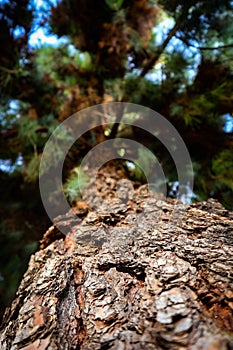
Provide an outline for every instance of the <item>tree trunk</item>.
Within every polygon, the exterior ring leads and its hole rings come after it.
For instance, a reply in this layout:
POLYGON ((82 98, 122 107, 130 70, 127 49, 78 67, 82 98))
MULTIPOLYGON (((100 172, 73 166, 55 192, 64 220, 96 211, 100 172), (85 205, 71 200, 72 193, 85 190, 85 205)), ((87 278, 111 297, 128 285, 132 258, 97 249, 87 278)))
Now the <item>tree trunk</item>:
POLYGON ((206 202, 186 206, 169 199, 165 200, 157 195, 147 191, 146 186, 139 187, 132 193, 126 180, 122 182, 121 190, 116 193, 116 184, 120 177, 120 171, 113 176, 101 171, 97 182, 101 195, 100 197, 91 185, 86 191, 83 201, 78 202, 74 212, 83 217, 81 222, 74 220, 70 213, 57 219, 53 226, 45 233, 40 250, 31 257, 28 269, 24 276, 12 305, 6 310, 3 321, 0 342, 2 350, 65 349, 99 350, 110 349, 118 350, 183 349, 202 350, 233 349, 233 228, 232 213, 227 212, 217 201, 211 199, 206 202), (67 235, 62 234, 58 228, 66 227, 67 235))

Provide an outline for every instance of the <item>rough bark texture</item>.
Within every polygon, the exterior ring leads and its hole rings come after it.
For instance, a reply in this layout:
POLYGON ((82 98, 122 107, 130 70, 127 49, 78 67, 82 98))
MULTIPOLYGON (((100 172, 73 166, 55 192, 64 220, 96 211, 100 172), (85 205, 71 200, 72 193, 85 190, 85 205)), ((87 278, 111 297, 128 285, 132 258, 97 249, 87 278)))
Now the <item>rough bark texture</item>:
POLYGON ((117 182, 121 176, 120 170, 111 176, 101 172, 97 184, 102 195, 98 197, 92 186, 86 191, 84 200, 78 203, 74 211, 82 218, 81 223, 69 214, 58 218, 54 225, 45 234, 39 251, 31 257, 30 263, 18 290, 16 298, 5 314, 2 327, 0 345, 1 350, 66 349, 99 350, 154 349, 233 350, 233 227, 232 213, 227 212, 219 203, 213 200, 188 206, 179 204, 172 221, 171 216, 175 202, 171 200, 165 200, 147 191, 145 186, 139 187, 133 195, 128 183, 123 181, 117 197, 115 191, 117 182), (67 234, 63 235, 58 229, 62 225, 67 228, 67 234))

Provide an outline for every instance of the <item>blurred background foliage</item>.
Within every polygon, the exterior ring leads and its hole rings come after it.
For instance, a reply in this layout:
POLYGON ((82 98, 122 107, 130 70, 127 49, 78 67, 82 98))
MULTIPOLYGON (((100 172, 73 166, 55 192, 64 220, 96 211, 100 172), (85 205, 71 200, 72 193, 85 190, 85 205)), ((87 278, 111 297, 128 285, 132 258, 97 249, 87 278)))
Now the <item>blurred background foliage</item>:
MULTIPOLYGON (((84 108, 105 102, 118 101, 132 102, 149 107, 163 115, 176 127, 186 144, 192 158, 195 174, 195 192, 199 200, 211 197, 217 198, 226 208, 233 210, 233 158, 232 154, 233 142, 232 114, 233 108, 232 80, 233 56, 233 37, 232 0, 197 1, 189 0, 147 0, 62 0, 58 1, 6 0, 0 2, 0 89, 1 93, 0 120, 0 174, 1 186, 0 261, 0 281, 1 311, 12 299, 30 255, 37 247, 37 242, 50 223, 41 203, 38 187, 38 170, 43 147, 56 126, 72 114, 84 108), (32 38, 40 31, 54 40, 52 44, 42 41, 33 42, 32 38)), ((64 172, 64 189, 69 200, 74 203, 78 196, 78 188, 76 177, 81 159, 92 146, 105 139, 106 135, 117 136, 118 129, 108 132, 100 128, 84 135, 66 161, 64 172)), ((125 131, 125 135, 143 143, 156 154, 160 154, 167 172, 168 181, 176 181, 174 175, 167 164, 170 160, 163 156, 163 152, 156 141, 132 128, 125 131)), ((82 174, 81 183, 85 182, 86 176, 82 174)))

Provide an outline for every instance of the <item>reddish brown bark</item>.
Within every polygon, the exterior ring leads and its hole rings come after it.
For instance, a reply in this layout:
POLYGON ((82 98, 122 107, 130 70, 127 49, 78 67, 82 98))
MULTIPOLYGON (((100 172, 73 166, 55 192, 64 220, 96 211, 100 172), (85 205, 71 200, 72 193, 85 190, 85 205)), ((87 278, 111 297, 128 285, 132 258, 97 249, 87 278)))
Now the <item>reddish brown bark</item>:
POLYGON ((179 204, 176 214, 176 220, 170 220, 175 203, 173 200, 166 200, 146 191, 145 185, 136 190, 132 199, 127 200, 127 186, 124 187, 126 192, 116 197, 116 184, 120 174, 111 177, 105 173, 101 173, 97 187, 101 185, 102 195, 98 197, 92 186, 87 190, 83 200, 78 203, 75 210, 82 218, 81 223, 74 221, 69 213, 64 217, 60 217, 44 236, 40 250, 32 256, 28 268, 18 290, 16 298, 5 314, 1 334, 1 350, 13 349, 80 349, 84 350, 109 349, 187 349, 198 350, 233 349, 233 229, 232 213, 227 212, 219 203, 213 200, 188 206, 179 204), (67 227, 67 235, 61 234, 57 227, 67 227), (178 219, 182 212, 183 220, 178 219))

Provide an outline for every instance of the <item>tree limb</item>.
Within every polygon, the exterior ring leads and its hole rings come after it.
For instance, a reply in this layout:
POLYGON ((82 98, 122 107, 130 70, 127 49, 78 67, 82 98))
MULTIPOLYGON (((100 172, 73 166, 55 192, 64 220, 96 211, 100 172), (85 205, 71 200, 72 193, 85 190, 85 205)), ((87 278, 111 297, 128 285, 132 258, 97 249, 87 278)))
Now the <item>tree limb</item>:
POLYGON ((0 65, 0 70, 7 73, 12 74, 16 74, 20 72, 21 70, 22 69, 14 70, 16 69, 11 69, 1 66, 0 65))
POLYGON ((147 63, 143 68, 140 74, 140 77, 144 77, 154 66, 167 46, 170 41, 177 31, 179 27, 179 23, 177 21, 176 23, 172 29, 169 32, 166 38, 163 43, 159 47, 153 56, 149 59, 147 63))
MULTIPOLYGON (((179 26, 177 21, 174 26, 169 32, 167 36, 162 45, 158 48, 153 56, 151 56, 147 63, 143 68, 140 74, 140 77, 144 77, 153 67, 160 57, 164 50, 167 46, 171 39, 175 34, 179 26)), ((119 109, 117 115, 116 120, 112 128, 109 138, 115 138, 117 133, 118 127, 120 123, 123 116, 124 109, 119 109)), ((128 96, 125 92, 120 102, 125 102, 128 100, 128 96)))
POLYGON ((216 50, 228 48, 233 48, 233 43, 229 44, 220 45, 216 47, 212 47, 198 46, 192 44, 187 40, 186 39, 179 36, 175 35, 177 39, 181 40, 186 46, 196 48, 194 49, 203 50, 216 50))

